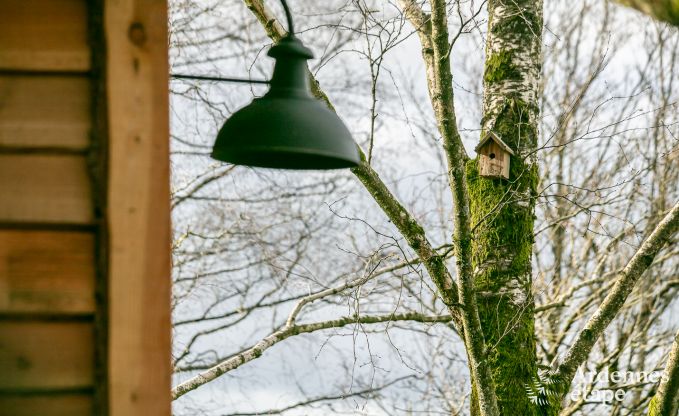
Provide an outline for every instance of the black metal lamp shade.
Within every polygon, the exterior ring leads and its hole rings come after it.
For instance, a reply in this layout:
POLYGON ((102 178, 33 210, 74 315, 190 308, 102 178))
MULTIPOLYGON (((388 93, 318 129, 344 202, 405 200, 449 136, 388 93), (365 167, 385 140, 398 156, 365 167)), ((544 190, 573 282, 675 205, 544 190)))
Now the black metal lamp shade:
POLYGON ((356 166, 359 162, 358 149, 348 130, 336 114, 327 108, 325 104, 311 96, 305 61, 314 56, 296 37, 288 35, 269 50, 268 55, 276 59, 270 90, 263 97, 254 99, 250 104, 234 113, 224 124, 219 132, 212 153, 214 159, 241 165, 287 169, 336 169, 356 166))

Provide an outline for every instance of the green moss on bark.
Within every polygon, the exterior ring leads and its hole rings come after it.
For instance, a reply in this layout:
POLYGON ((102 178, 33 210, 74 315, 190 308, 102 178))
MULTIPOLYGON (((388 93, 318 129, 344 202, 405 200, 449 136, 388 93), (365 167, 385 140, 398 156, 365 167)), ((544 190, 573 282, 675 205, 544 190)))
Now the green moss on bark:
MULTIPOLYGON (((482 129, 492 129, 517 155, 510 158, 510 179, 480 177, 477 160, 469 161, 466 166, 472 228, 472 265, 480 319, 488 351, 486 358, 493 374, 501 416, 533 416, 550 414, 551 410, 539 407, 529 396, 528 391, 538 377, 535 335, 534 302, 532 295, 532 260, 534 213, 538 174, 534 155, 537 147, 538 85, 541 64, 542 0, 488 0, 489 26, 486 46, 487 56, 484 71, 484 103, 482 129)), ((474 416, 479 414, 473 395, 471 411, 474 416)))
POLYGON ((490 348, 488 359, 493 370, 501 415, 537 415, 537 407, 529 400, 525 386, 537 373, 533 315, 534 305, 531 294, 531 260, 533 240, 533 199, 537 173, 535 167, 528 167, 513 158, 510 167, 510 180, 485 178, 478 175, 477 160, 467 162, 467 173, 471 204, 472 224, 476 226, 472 245, 473 263, 480 315, 486 343, 490 348), (523 195, 528 195, 528 200, 515 202, 523 195))
POLYGON ((661 416, 660 413, 660 407, 657 400, 656 401, 656 397, 653 397, 650 401, 648 411, 648 416, 661 416))
POLYGON ((502 51, 487 58, 484 73, 484 80, 487 82, 492 82, 510 79, 521 79, 522 76, 520 71, 512 64, 512 54, 508 51, 502 51))

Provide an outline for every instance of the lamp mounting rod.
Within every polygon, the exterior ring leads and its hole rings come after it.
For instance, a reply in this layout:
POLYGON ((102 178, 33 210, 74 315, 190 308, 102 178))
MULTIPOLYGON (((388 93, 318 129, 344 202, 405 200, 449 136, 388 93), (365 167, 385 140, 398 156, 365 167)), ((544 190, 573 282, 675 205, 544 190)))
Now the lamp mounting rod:
MULTIPOLYGON (((223 77, 182 74, 170 74, 170 77, 176 79, 201 80, 205 81, 226 82, 256 84, 270 84, 270 80, 255 80, 239 78, 223 77)), ((291 12, 286 0, 280 0, 286 16, 289 36, 294 36, 294 25, 291 12)))
POLYGON ((191 75, 187 74, 170 74, 170 77, 176 79, 201 80, 207 81, 226 82, 238 83, 257 84, 270 84, 270 80, 257 80, 238 78, 223 77, 209 76, 191 75))
MULTIPOLYGON (((170 74, 170 77, 176 79, 201 80, 206 81, 225 82, 255 84, 270 84, 270 80, 253 80, 249 79, 225 77, 207 76, 184 74, 170 74)), ((291 12, 286 0, 280 0, 286 16, 289 36, 294 36, 294 25, 291 12)))

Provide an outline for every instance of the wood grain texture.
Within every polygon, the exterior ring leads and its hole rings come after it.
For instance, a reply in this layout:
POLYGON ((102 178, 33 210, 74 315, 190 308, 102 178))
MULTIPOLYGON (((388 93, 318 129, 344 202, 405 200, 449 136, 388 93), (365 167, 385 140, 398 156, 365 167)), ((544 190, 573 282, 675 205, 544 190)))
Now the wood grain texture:
POLYGON ((40 155, 8 155, 0 154, 0 213, 0 221, 7 222, 60 222, 80 224, 92 223, 93 213, 90 185, 85 156, 59 155, 46 156, 40 155))
POLYGON ((105 22, 107 45, 107 73, 109 144, 108 222, 109 226, 109 408, 110 416, 170 415, 170 386, 171 380, 170 357, 170 272, 169 157, 167 24, 167 6, 164 0, 122 0, 105 3, 105 22))
POLYGON ((82 76, 0 76, 0 148, 9 147, 23 147, 28 148, 51 147, 75 150, 85 150, 89 143, 91 91, 89 78, 82 76))
POLYGON ((93 385, 93 324, 86 322, 3 321, 0 326, 0 389, 3 393, 15 391, 41 391, 53 389, 76 388, 85 388, 93 385))
POLYGON ((81 314, 94 312, 94 234, 86 232, 72 232, 5 230, 0 230, 0 314, 20 313, 81 314))
POLYGON ((87 40, 87 27, 86 0, 3 0, 0 4, 0 69, 8 70, 87 71, 90 66, 90 52, 87 40))
POLYGON ((57 396, 49 395, 26 396, 0 395, 0 416, 92 416, 93 412, 93 405, 91 395, 85 394, 65 394, 57 396))

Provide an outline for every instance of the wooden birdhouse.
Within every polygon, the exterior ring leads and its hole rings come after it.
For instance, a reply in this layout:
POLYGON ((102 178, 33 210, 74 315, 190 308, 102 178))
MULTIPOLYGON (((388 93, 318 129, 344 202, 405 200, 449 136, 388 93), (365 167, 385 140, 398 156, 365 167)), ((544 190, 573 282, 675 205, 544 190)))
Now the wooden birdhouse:
POLYGON ((491 131, 486 134, 475 149, 479 158, 479 173, 481 177, 500 178, 509 179, 509 172, 511 155, 514 155, 513 150, 505 143, 501 139, 497 134, 491 131))

